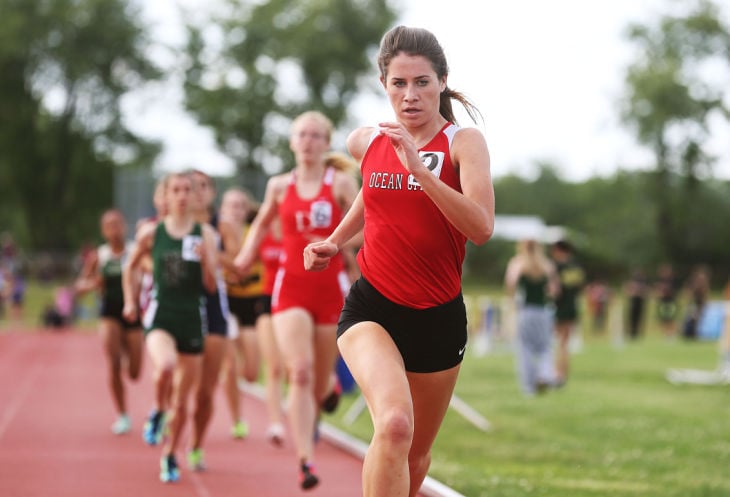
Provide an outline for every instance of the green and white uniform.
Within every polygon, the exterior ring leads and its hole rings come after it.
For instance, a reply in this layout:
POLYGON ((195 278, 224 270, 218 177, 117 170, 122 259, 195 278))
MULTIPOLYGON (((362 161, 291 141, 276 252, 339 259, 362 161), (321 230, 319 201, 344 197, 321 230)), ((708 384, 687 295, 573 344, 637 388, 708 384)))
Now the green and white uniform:
POLYGON ((200 257, 195 249, 203 242, 201 226, 196 223, 190 233, 181 239, 175 239, 168 234, 164 222, 160 222, 156 228, 152 250, 154 287, 152 293, 152 299, 144 317, 145 330, 162 329, 174 337, 178 353, 199 354, 203 349, 206 318, 200 257))
POLYGON ((101 245, 97 250, 99 271, 102 279, 100 316, 116 320, 121 324, 124 329, 133 329, 141 327, 139 320, 131 324, 123 318, 122 311, 124 304, 124 298, 122 286, 122 272, 128 257, 134 247, 134 242, 128 241, 125 245, 124 251, 120 254, 114 254, 111 248, 108 244, 101 245))

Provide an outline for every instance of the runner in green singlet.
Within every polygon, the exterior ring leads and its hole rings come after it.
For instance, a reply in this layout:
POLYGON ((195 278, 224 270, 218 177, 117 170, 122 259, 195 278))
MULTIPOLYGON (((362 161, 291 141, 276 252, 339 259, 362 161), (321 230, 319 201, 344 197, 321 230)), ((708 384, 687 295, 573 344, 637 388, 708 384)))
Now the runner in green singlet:
POLYGON ((133 320, 138 316, 138 306, 132 280, 132 273, 148 254, 152 256, 154 285, 151 302, 144 316, 146 343, 154 370, 156 406, 149 418, 144 433, 146 442, 154 445, 160 442, 166 416, 169 435, 165 439, 160 467, 160 479, 165 483, 179 480, 179 469, 175 454, 188 413, 187 408, 189 395, 200 376, 204 338, 203 317, 203 288, 212 291, 215 287, 216 249, 214 235, 210 226, 196 223, 190 209, 192 185, 188 174, 173 173, 165 179, 165 198, 169 212, 158 224, 148 223, 141 228, 137 236, 137 245, 123 274, 123 282, 125 302, 123 314, 126 319, 133 320))
POLYGON ((111 428, 114 434, 120 435, 130 432, 131 422, 128 412, 123 374, 125 364, 129 380, 136 381, 140 375, 143 352, 143 338, 139 321, 129 322, 122 318, 122 311, 124 302, 122 286, 122 271, 134 244, 126 239, 126 223, 122 213, 116 209, 109 209, 102 214, 100 222, 101 233, 105 242, 87 259, 75 284, 77 295, 93 291, 99 291, 101 303, 99 314, 99 331, 107 361, 109 386, 118 415, 111 428))

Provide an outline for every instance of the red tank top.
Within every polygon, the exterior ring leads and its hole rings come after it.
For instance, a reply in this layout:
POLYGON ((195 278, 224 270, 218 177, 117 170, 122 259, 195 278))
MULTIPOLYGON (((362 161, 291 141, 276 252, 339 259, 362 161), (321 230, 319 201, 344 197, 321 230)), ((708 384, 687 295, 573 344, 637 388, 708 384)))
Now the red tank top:
MULTIPOLYGON (((282 244, 283 252, 280 262, 281 266, 289 273, 314 275, 304 269, 303 254, 304 248, 311 242, 322 240, 331 234, 339 223, 342 217, 341 209, 334 197, 332 190, 332 183, 336 169, 330 167, 326 170, 320 190, 317 195, 310 199, 303 199, 299 197, 296 187, 296 181, 295 172, 291 173, 289 184, 283 200, 279 206, 279 214, 282 231, 282 244)), ((342 270, 343 265, 341 255, 333 258, 325 272, 342 270)))
POLYGON ((269 230, 259 247, 259 258, 263 265, 263 293, 266 295, 272 295, 274 283, 275 275, 278 269, 282 250, 281 241, 274 238, 269 230))
MULTIPOLYGON (((461 290, 462 263, 464 259, 466 239, 443 215, 413 177, 405 170, 388 139, 378 134, 371 142, 364 156, 361 167, 363 180, 362 188, 365 211, 364 243, 357 257, 362 274, 383 295, 397 304, 418 309, 433 307, 453 300, 461 290)), ((460 180, 450 158, 450 147, 454 136, 460 128, 448 122, 435 137, 419 151, 422 161, 442 182, 461 192, 460 180)))

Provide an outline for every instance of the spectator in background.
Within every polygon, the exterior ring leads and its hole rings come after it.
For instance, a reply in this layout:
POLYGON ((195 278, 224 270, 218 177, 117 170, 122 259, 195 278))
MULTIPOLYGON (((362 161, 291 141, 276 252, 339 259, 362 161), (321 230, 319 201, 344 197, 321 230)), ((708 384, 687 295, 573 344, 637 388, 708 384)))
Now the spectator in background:
POLYGON ((608 285, 602 279, 596 279, 588 285, 585 290, 588 308, 592 318, 593 333, 604 333, 606 322, 611 295, 611 291, 608 285))
POLYGON ((624 293, 628 301, 628 315, 627 313, 629 339, 635 340, 640 337, 643 332, 643 323, 646 304, 646 300, 650 290, 650 286, 644 270, 639 267, 633 270, 629 279, 624 286, 624 293))
POLYGON ((725 308, 725 323, 722 335, 719 341, 719 352, 720 356, 719 369, 723 375, 730 379, 730 277, 729 277, 724 290, 725 308))
POLYGON ((0 236, 0 266, 12 274, 16 271, 18 263, 18 249, 12 234, 8 232, 3 232, 0 236))
POLYGON ((555 267, 551 261, 544 255, 542 246, 534 240, 523 240, 518 243, 516 255, 509 261, 505 276, 505 287, 508 294, 515 297, 517 308, 517 335, 518 369, 523 391, 527 396, 543 392, 554 382, 554 373, 552 352, 553 314, 551 299, 560 288, 555 267))
POLYGON ((10 273, 4 266, 1 262, 0 264, 0 319, 5 318, 5 313, 6 303, 9 299, 11 294, 12 288, 12 277, 10 273))
POLYGON ((12 319, 17 321, 22 318, 22 313, 24 301, 26 285, 18 248, 11 233, 7 232, 3 232, 0 236, 0 318, 3 317, 3 312, 5 309, 5 303, 9 304, 12 319))
POLYGON ((698 330, 699 322, 709 297, 710 287, 710 277, 709 268, 703 265, 694 268, 685 287, 688 294, 689 300, 687 311, 683 327, 683 338, 692 340, 698 338, 699 333, 698 330))
POLYGON ((556 377, 555 381, 557 386, 562 386, 567 380, 569 372, 569 343, 579 316, 579 310, 578 299, 585 282, 585 274, 582 268, 575 259, 574 248, 572 244, 564 239, 553 244, 551 248, 551 256, 556 266, 559 282, 559 288, 555 301, 555 328, 557 336, 556 367, 556 377))
POLYGON ((74 287, 71 283, 70 285, 59 286, 55 289, 53 303, 46 306, 41 317, 44 327, 54 329, 61 330, 72 324, 76 316, 76 297, 74 287))
POLYGON ((23 269, 16 267, 15 271, 10 276, 10 292, 11 316, 13 320, 18 321, 22 319, 23 315, 23 310, 25 302, 26 282, 23 269))
POLYGON ((658 268, 657 277, 654 288, 657 299, 657 317, 665 337, 672 338, 676 335, 676 323, 678 312, 677 294, 678 292, 678 281, 671 264, 663 264, 658 268))

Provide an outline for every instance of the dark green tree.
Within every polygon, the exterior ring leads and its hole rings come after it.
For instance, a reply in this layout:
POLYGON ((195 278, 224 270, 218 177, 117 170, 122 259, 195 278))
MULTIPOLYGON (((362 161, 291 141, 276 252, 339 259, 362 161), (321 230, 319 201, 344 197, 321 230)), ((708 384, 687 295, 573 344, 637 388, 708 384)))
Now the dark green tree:
POLYGON ((637 54, 626 75, 626 93, 623 115, 624 120, 635 130, 638 141, 652 149, 656 165, 648 193, 656 205, 657 232, 668 259, 692 257, 691 242, 686 235, 707 220, 688 207, 703 203, 701 199, 704 191, 700 184, 701 178, 709 176, 715 159, 706 151, 713 121, 727 123, 730 113, 727 106, 729 88, 727 82, 730 75, 730 28, 724 24, 718 6, 708 0, 699 0, 682 4, 689 7, 683 14, 663 16, 651 25, 631 25, 627 34, 637 49, 637 54), (719 78, 708 77, 713 74, 725 74, 719 78))
POLYGON ((120 102, 122 96, 160 74, 145 54, 146 43, 145 32, 136 10, 123 0, 60 0, 46 1, 0 0, 0 149, 0 201, 3 223, 16 229, 32 249, 66 249, 97 233, 98 212, 112 204, 113 173, 118 164, 146 163, 157 152, 157 147, 138 138, 128 131, 122 121, 120 102))
POLYGON ((327 0, 246 2, 228 1, 226 11, 212 14, 209 20, 189 25, 188 62, 185 90, 187 108, 195 114, 199 122, 212 128, 220 148, 235 161, 238 172, 245 181, 264 167, 270 171, 286 169, 286 137, 291 119, 304 110, 320 110, 337 125, 345 123, 349 103, 376 79, 373 73, 375 51, 382 35, 396 18, 387 1, 327 0), (214 44, 207 42, 206 34, 215 40, 214 44))
MULTIPOLYGON (((595 177, 576 183, 563 180, 550 165, 538 163, 538 174, 533 179, 514 175, 502 176, 494 180, 497 214, 539 216, 546 224, 566 227, 571 240, 575 243, 582 263, 587 270, 590 278, 601 277, 615 284, 622 282, 632 268, 642 267, 650 274, 661 264, 668 262, 655 220, 657 207, 651 196, 646 194, 655 181, 655 173, 651 171, 631 171, 619 170, 609 177, 595 177)), ((706 178, 697 187, 702 192, 693 203, 679 206, 680 197, 673 209, 695 222, 688 224, 682 249, 672 261, 680 275, 686 276, 694 265, 701 263, 711 267, 714 285, 725 284, 730 270, 730 259, 727 255, 727 248, 730 244, 730 231, 725 228, 726 220, 730 218, 730 182, 706 178)), ((469 280, 501 285, 507 261, 515 252, 514 240, 495 239, 483 246, 468 245, 465 274, 469 280)))

